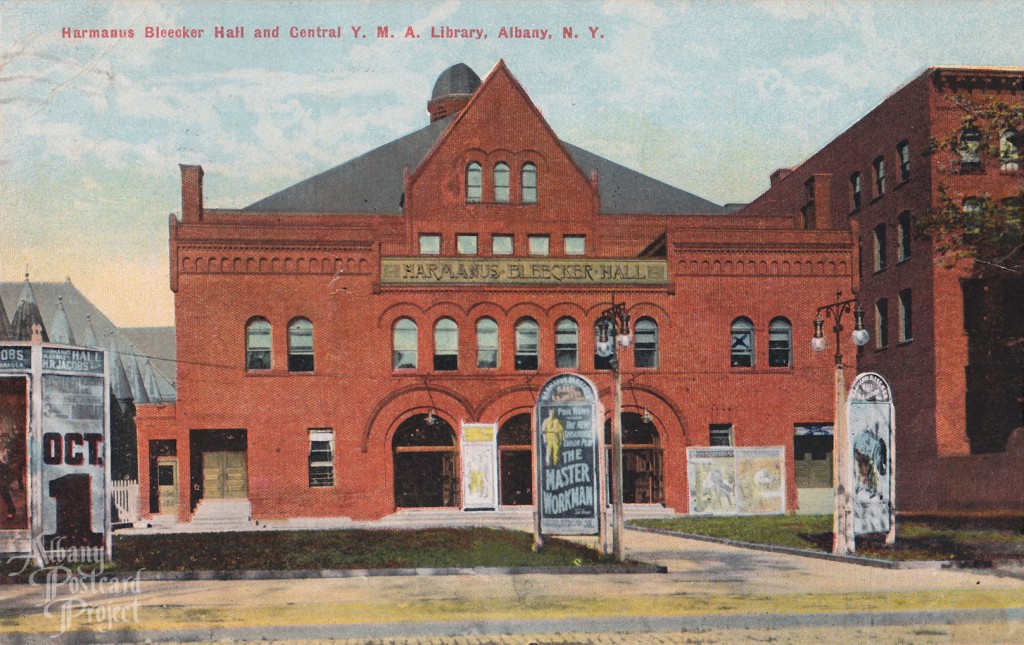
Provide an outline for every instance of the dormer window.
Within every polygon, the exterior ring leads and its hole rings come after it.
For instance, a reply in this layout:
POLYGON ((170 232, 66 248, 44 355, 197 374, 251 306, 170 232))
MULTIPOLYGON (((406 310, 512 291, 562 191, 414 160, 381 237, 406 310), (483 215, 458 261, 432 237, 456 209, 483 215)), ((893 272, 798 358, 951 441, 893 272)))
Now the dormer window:
POLYGON ((496 203, 509 203, 509 183, 510 175, 509 166, 502 162, 494 165, 494 199, 496 203))
POLYGON ((537 167, 532 163, 526 163, 522 166, 521 189, 522 193, 521 198, 522 204, 536 204, 538 195, 537 186, 537 167))
POLYGON ((466 203, 480 203, 482 199, 482 169, 480 163, 472 162, 467 166, 466 173, 466 203))

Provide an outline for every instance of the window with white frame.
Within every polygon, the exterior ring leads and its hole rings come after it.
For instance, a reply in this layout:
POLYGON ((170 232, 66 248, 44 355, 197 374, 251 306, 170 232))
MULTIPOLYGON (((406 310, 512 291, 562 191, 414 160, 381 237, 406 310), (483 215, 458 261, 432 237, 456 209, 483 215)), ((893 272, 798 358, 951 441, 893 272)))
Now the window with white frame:
POLYGON ((476 162, 471 162, 466 169, 466 203, 480 203, 482 200, 482 168, 480 164, 476 162))
POLYGON ((330 487, 334 485, 334 466, 333 462, 334 450, 334 441, 333 428, 315 428, 309 430, 308 482, 310 487, 330 487))
POLYGON ((555 331, 555 362, 557 368, 578 368, 578 326, 575 320, 569 317, 560 319, 556 324, 555 331))
POLYGON ((271 369, 271 324, 264 318, 254 318, 246 325, 246 370, 251 371, 267 370, 271 369))
POLYGON ((393 369, 416 369, 417 365, 418 337, 417 339, 418 329, 417 324, 409 318, 401 318, 395 323, 393 331, 393 369))
POLYGON ((732 367, 754 367, 754 326, 751 320, 745 317, 741 317, 734 320, 731 326, 731 346, 730 350, 732 367))
POLYGON ((792 326, 789 320, 779 316, 771 321, 769 327, 769 348, 769 367, 790 367, 792 363, 792 326))
POLYGON ((458 326, 452 319, 442 318, 435 324, 434 335, 434 369, 440 371, 452 371, 458 369, 458 326))
POLYGON ((288 371, 293 372, 314 372, 313 324, 305 318, 297 318, 290 323, 288 329, 288 371))
POLYGON ((537 203, 538 196, 537 179, 537 168, 535 164, 529 162, 522 165, 521 182, 521 202, 524 204, 533 204, 537 203))
POLYGON ((637 368, 658 368, 658 326, 655 320, 649 317, 640 317, 634 327, 634 363, 637 368))
POLYGON ((515 353, 515 370, 537 370, 539 354, 539 327, 536 321, 531 318, 525 318, 518 322, 515 329, 516 348, 515 353))
POLYGON ((477 368, 498 368, 498 325, 492 318, 481 318, 477 323, 477 368))
POLYGON ((503 162, 499 162, 494 167, 493 175, 494 177, 494 201, 497 203, 509 203, 509 181, 510 173, 509 166, 503 162))

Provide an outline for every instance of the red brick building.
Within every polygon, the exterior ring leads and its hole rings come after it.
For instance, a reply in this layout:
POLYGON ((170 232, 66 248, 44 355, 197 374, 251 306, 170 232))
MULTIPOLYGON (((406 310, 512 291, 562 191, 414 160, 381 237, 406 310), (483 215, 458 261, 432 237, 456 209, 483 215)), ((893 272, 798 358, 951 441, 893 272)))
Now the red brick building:
POLYGON ((882 373, 893 385, 896 410, 898 506, 902 509, 969 508, 1024 508, 1024 443, 1012 431, 1022 426, 1022 356, 1019 341, 1024 335, 1024 287, 1017 272, 991 268, 980 277, 963 263, 953 268, 937 262, 932 241, 914 235, 914 219, 942 206, 942 189, 968 213, 978 197, 1017 207, 1018 236, 1022 173, 1019 132, 1005 124, 982 138, 957 99, 987 106, 992 99, 1020 107, 1024 69, 930 67, 799 166, 774 172, 769 190, 738 214, 745 217, 799 215, 830 227, 855 230, 860 248, 860 298, 873 339, 857 354, 857 370, 882 373))
MULTIPOLYGON (((686 447, 722 444, 785 447, 785 508, 797 509, 794 433, 831 424, 833 413, 832 357, 809 351, 816 307, 857 289, 856 249, 844 218, 823 207, 809 220, 790 208, 754 208, 738 214, 561 141, 502 61, 482 80, 464 64, 443 72, 427 105, 431 121, 424 128, 241 209, 207 208, 203 202, 203 170, 182 166, 182 216, 170 218, 171 289, 176 293, 177 402, 139 407, 139 460, 144 512, 174 514, 186 522, 205 499, 247 498, 254 518, 321 517, 379 518, 400 508, 460 506, 459 439, 463 422, 497 424, 501 506, 532 504, 531 414, 539 386, 559 371, 581 373, 596 382, 606 410, 611 411, 612 374, 595 352, 595 322, 613 298, 626 303, 633 322, 634 347, 623 354, 626 500, 688 511, 686 447)), ((827 474, 828 449, 814 456, 827 474)))

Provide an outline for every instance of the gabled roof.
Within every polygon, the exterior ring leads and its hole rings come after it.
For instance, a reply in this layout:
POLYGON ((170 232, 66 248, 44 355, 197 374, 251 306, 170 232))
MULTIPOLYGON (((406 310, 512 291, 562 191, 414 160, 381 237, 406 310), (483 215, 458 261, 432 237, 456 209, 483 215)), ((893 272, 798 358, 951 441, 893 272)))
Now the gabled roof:
POLYGON ((63 297, 58 297, 58 307, 50 325, 49 332, 51 342, 56 343, 70 345, 75 345, 75 337, 72 330, 63 305, 63 297))
MULTIPOLYGON (((447 117, 258 201, 241 210, 260 212, 305 213, 401 214, 405 169, 414 171, 442 136, 455 117, 447 117)), ((726 214, 726 209, 714 203, 570 144, 561 142, 583 174, 589 178, 591 170, 597 170, 601 214, 726 214)), ((454 66, 443 72, 443 76, 459 66, 454 66)))
POLYGON ((0 340, 12 340, 11 332, 9 324, 9 319, 2 300, 0 300, 0 340))
MULTIPOLYGON (((151 401, 173 401, 176 397, 174 382, 176 372, 175 331, 173 327, 150 328, 119 328, 68 280, 64 282, 32 282, 33 297, 43 320, 54 320, 58 315, 58 310, 62 307, 72 336, 84 346, 110 349, 112 337, 119 354, 126 354, 134 343, 140 359, 152 366, 160 389, 159 397, 147 386, 147 395, 151 401)), ((0 303, 18 303, 24 282, 0 282, 0 303)))

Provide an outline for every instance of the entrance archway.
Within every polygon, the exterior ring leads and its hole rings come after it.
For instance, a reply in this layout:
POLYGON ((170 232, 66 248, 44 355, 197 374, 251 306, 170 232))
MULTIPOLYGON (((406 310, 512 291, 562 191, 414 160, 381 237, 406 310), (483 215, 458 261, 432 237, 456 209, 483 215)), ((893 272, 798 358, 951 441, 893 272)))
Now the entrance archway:
POLYGON ((533 488, 531 434, 531 413, 522 413, 509 418, 500 427, 498 437, 501 505, 531 505, 533 501, 533 488))
POLYGON ((454 430, 446 421, 433 415, 417 414, 403 421, 395 432, 393 439, 393 459, 395 506, 399 508, 428 507, 457 507, 460 503, 460 488, 457 447, 454 430))
MULTIPOLYGON (((623 436, 623 503, 635 503, 664 504, 663 450, 660 443, 659 432, 652 421, 645 421, 642 415, 632 412, 624 412, 622 416, 623 436)), ((611 455, 611 419, 605 423, 605 441, 608 453, 608 464, 614 464, 611 455)), ((611 479, 611 466, 609 472, 609 491, 611 479)))

